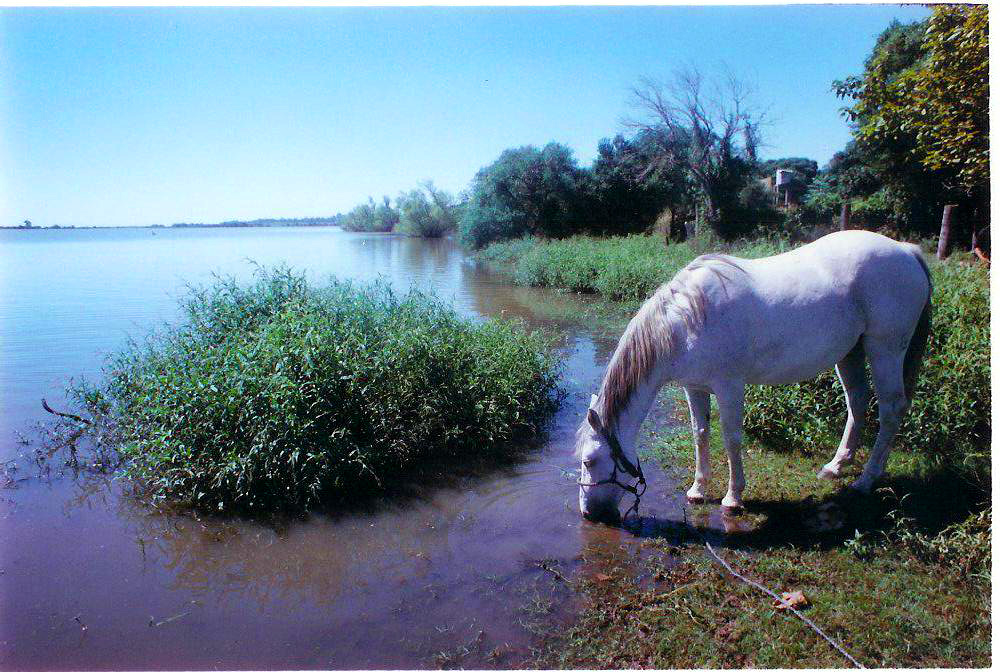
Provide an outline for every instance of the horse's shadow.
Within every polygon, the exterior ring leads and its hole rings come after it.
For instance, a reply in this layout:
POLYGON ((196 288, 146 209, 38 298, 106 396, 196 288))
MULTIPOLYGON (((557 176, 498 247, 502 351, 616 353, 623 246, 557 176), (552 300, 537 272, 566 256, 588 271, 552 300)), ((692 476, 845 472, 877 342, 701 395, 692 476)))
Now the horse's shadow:
POLYGON ((765 550, 780 547, 827 550, 839 546, 858 535, 871 535, 889 531, 903 519, 910 528, 932 536, 983 508, 990 496, 982 490, 957 478, 952 472, 943 469, 920 475, 885 476, 871 493, 866 495, 845 487, 822 498, 811 496, 798 500, 780 499, 758 499, 745 501, 746 516, 734 516, 714 513, 715 503, 685 513, 683 521, 646 517, 625 526, 631 532, 641 537, 660 538, 677 543, 706 539, 719 546, 752 550, 765 550))

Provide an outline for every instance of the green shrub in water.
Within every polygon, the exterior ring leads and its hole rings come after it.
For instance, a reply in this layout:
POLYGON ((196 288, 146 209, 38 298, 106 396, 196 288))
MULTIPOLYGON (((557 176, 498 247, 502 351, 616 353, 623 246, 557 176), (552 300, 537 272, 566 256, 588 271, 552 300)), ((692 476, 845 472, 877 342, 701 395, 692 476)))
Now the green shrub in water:
MULTIPOLYGON (((977 486, 989 487, 991 419, 990 394, 989 274, 982 266, 950 261, 930 264, 934 283, 932 330, 913 401, 896 441, 897 448, 920 451, 932 464, 954 469, 977 486)), ((832 455, 846 419, 843 391, 832 369, 809 381, 780 387, 748 386, 745 431, 771 447, 827 451, 832 455)), ((868 415, 865 448, 870 447, 877 427, 876 399, 872 400, 868 415)))
POLYGON ((540 336, 505 322, 467 320, 434 299, 415 291, 398 298, 386 285, 359 286, 343 281, 318 289, 288 270, 261 271, 256 283, 246 288, 222 278, 211 286, 193 291, 184 303, 187 320, 179 327, 158 332, 144 344, 135 344, 109 361, 103 385, 77 387, 77 398, 107 430, 126 460, 128 476, 153 500, 175 502, 207 510, 260 512, 342 501, 381 490, 391 478, 430 461, 509 450, 511 441, 534 432, 554 408, 556 363, 540 336))

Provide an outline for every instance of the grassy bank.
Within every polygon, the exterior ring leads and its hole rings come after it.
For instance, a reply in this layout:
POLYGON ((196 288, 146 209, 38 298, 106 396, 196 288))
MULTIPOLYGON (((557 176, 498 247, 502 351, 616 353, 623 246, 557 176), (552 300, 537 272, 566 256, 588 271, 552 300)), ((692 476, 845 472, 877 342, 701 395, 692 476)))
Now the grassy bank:
POLYGON ((501 321, 471 322, 433 299, 418 293, 396 296, 385 286, 338 283, 316 288, 288 270, 261 271, 255 283, 246 288, 229 279, 192 292, 184 303, 186 319, 178 328, 164 330, 110 359, 100 385, 80 385, 75 391, 79 402, 125 457, 129 477, 151 500, 173 502, 213 511, 258 512, 302 508, 354 499, 384 490, 388 480, 436 460, 510 450, 509 442, 533 432, 552 409, 557 367, 539 336, 501 321))
MULTIPOLYGON (((497 270, 508 273, 516 283, 529 286, 562 288, 581 293, 598 293, 613 301, 638 302, 646 298, 661 284, 667 281, 681 268, 700 254, 718 249, 709 249, 709 243, 697 241, 665 245, 662 236, 634 235, 625 237, 598 238, 586 236, 577 236, 560 240, 525 238, 493 244, 476 253, 476 259, 497 270)), ((785 251, 789 246, 781 240, 760 240, 726 245, 724 251, 744 257, 761 257, 785 251)))
MULTIPOLYGON (((714 504, 692 507, 665 539, 644 540, 648 553, 616 559, 613 571, 579 576, 574 587, 586 597, 580 619, 571 630, 550 633, 535 662, 542 667, 840 667, 848 662, 793 617, 774 610, 769 598, 732 579, 707 554, 700 540, 706 534, 737 569, 778 591, 802 590, 812 603, 809 614, 867 666, 988 666, 990 661, 990 477, 989 294, 987 269, 956 260, 931 264, 935 293, 934 325, 916 396, 885 475, 871 497, 845 492, 841 483, 817 480, 814 474, 833 455, 846 414, 839 384, 831 371, 798 385, 747 389, 747 515, 720 521, 727 534, 710 531, 720 526, 716 506, 724 490, 727 470, 717 420, 713 420, 714 504)), ((485 248, 477 257, 521 283, 599 294, 634 306, 698 254, 714 250, 700 243, 665 246, 659 237, 635 236, 624 238, 574 238, 558 241, 518 240, 485 248)), ((686 489, 693 472, 691 436, 686 429, 650 448, 686 489)), ((778 240, 727 245, 726 252, 745 257, 766 256, 788 248, 778 240)), ((687 423, 687 408, 673 389, 681 424, 687 423)), ((878 423, 873 412, 864 445, 870 446, 878 423)), ((847 483, 861 472, 857 463, 846 476, 847 483)))
MULTIPOLYGON (((849 662, 792 615, 775 610, 769 597, 736 580, 711 559, 701 542, 705 536, 736 570, 778 592, 802 591, 812 605, 804 612, 867 667, 988 667, 991 653, 990 516, 979 493, 913 455, 895 454, 880 488, 871 497, 845 493, 835 484, 814 477, 829 455, 770 450, 759 442, 748 442, 747 514, 721 520, 727 534, 718 534, 719 521, 713 504, 688 507, 684 521, 641 543, 645 552, 614 558, 614 570, 578 575, 573 586, 586 600, 573 628, 547 634, 533 663, 541 667, 582 668, 849 667, 849 662)), ((652 452, 686 484, 691 477, 691 437, 681 430, 652 446, 652 452)), ((713 415, 712 461, 716 504, 725 487, 726 466, 717 417, 713 415)), ((678 404, 679 421, 687 410, 678 404)), ((587 558, 601 565, 607 559, 587 558)))

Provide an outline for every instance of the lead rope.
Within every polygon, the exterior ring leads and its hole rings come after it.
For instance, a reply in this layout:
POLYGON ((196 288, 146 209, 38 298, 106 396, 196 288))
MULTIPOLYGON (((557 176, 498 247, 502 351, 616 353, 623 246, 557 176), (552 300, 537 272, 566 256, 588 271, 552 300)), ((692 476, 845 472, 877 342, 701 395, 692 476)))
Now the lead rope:
POLYGON ((824 632, 810 619, 800 612, 787 601, 766 587, 752 580, 745 577, 736 571, 718 554, 707 540, 702 536, 705 546, 711 555, 732 575, 747 584, 769 595, 783 605, 811 628, 817 634, 825 640, 857 668, 862 669, 867 669, 860 663, 838 643, 824 632))

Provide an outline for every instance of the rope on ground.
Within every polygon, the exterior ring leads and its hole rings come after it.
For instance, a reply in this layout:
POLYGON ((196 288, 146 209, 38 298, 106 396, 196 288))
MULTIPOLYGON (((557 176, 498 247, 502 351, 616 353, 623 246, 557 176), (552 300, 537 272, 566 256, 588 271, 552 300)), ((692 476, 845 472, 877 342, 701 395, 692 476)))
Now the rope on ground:
POLYGON ((856 659, 834 640, 820 629, 815 623, 770 589, 752 580, 745 577, 733 569, 714 549, 707 540, 704 540, 705 546, 712 556, 731 574, 745 583, 769 595, 787 608, 832 646, 856 667, 860 669, 866 669, 856 659))

